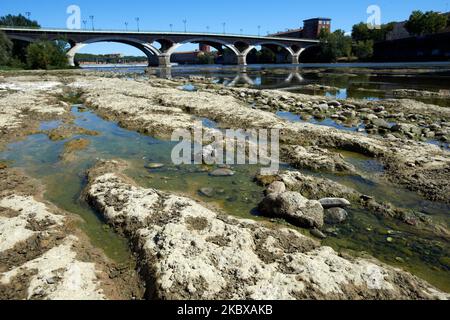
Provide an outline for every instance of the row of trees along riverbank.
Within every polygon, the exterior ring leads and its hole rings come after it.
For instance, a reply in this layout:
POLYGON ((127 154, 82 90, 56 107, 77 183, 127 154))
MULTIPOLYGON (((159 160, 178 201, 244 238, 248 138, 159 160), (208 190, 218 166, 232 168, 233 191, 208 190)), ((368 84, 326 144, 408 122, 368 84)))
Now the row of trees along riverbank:
POLYGON ((438 59, 450 59, 445 53, 450 51, 446 49, 445 44, 438 41, 437 39, 441 40, 442 35, 438 36, 437 34, 450 29, 450 20, 449 15, 431 11, 424 13, 420 11, 414 11, 410 16, 404 27, 411 36, 410 38, 390 41, 387 43, 387 35, 394 30, 395 22, 384 24, 374 29, 369 28, 368 24, 362 22, 353 26, 351 35, 346 35, 344 31, 338 30, 331 33, 323 31, 320 35, 320 45, 307 50, 302 56, 302 62, 327 62, 350 61, 390 61, 413 60, 432 60, 434 56, 438 59), (441 52, 441 55, 436 55, 436 52, 441 52))

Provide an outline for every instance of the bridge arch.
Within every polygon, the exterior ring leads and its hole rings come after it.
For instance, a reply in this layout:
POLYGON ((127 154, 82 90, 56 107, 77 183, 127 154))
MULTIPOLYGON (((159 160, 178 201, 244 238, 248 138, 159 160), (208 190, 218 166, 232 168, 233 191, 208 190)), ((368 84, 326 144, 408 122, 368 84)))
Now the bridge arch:
POLYGON ((151 60, 154 56, 158 56, 162 53, 151 44, 144 41, 127 37, 97 37, 74 44, 71 48, 67 53, 69 63, 71 66, 75 66, 75 56, 79 50, 86 46, 90 44, 102 42, 111 42, 124 44, 129 45, 143 52, 147 56, 149 64, 151 60))
POLYGON ((174 53, 176 49, 180 47, 185 44, 192 43, 204 43, 216 48, 220 46, 223 46, 229 49, 238 56, 240 54, 239 50, 232 44, 228 42, 218 39, 214 39, 207 37, 195 37, 197 38, 193 38, 187 39, 175 44, 169 49, 165 52, 168 56, 174 53))
MULTIPOLYGON (((246 62, 252 58, 248 55, 253 51, 257 52, 258 48, 264 48, 271 51, 275 56, 275 61, 272 62, 282 61, 282 63, 298 63, 298 52, 295 51, 294 48, 289 45, 277 41, 271 40, 264 41, 259 41, 248 47, 243 53, 246 62), (284 56, 281 55, 284 51, 284 56)), ((253 61, 255 58, 253 56, 253 61)), ((297 48, 298 50, 302 49, 297 48)))

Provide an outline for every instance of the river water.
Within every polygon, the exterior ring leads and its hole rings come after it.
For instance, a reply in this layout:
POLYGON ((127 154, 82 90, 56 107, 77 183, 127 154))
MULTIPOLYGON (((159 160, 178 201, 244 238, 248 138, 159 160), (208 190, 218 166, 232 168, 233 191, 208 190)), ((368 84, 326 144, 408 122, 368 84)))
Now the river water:
MULTIPOLYGON (((86 184, 85 171, 99 159, 125 159, 132 165, 127 173, 142 186, 180 193, 208 203, 232 215, 288 226, 284 221, 272 221, 259 216, 256 207, 263 198, 263 189, 252 181, 259 168, 255 166, 234 166, 235 176, 218 178, 210 177, 208 172, 211 168, 200 166, 176 166, 171 163, 171 153, 174 143, 157 139, 121 128, 117 123, 106 121, 90 111, 84 112, 75 105, 72 110, 77 126, 99 132, 98 136, 78 135, 63 141, 52 141, 44 134, 36 134, 9 145, 0 155, 0 160, 5 160, 13 166, 23 168, 28 174, 41 180, 47 189, 46 198, 62 208, 81 216, 85 222, 82 227, 95 245, 103 249, 110 258, 122 263, 127 263, 131 260, 127 242, 108 227, 100 216, 79 197, 86 184), (78 138, 89 139, 89 148, 77 152, 76 161, 61 161, 60 156, 66 142, 78 138), (150 170, 145 167, 150 163, 163 163, 164 167, 150 170), (207 197, 198 191, 202 188, 209 188, 214 191, 207 197)), ((443 64, 358 65, 282 66, 249 66, 245 70, 232 66, 176 66, 168 70, 152 69, 151 73, 164 77, 208 76, 227 86, 246 86, 258 88, 274 88, 298 92, 321 94, 340 98, 355 97, 370 99, 389 99, 394 89, 412 89, 438 92, 449 89, 450 63, 443 64), (323 88, 305 89, 307 85, 323 86, 323 88)), ((450 247, 448 241, 419 231, 415 228, 393 220, 380 218, 357 207, 351 207, 348 222, 338 226, 326 226, 328 237, 323 243, 339 250, 348 250, 359 253, 366 252, 387 263, 401 267, 421 277, 445 291, 450 292, 450 247)), ((328 178, 399 207, 420 211, 449 226, 450 222, 450 207, 442 203, 426 201, 415 193, 381 181, 383 166, 375 160, 357 154, 337 150, 364 175, 337 175, 304 171, 304 173, 328 178)), ((119 72, 135 77, 147 77, 145 66, 107 67, 89 69, 119 72)), ((46 130, 62 125, 58 121, 42 122, 41 129, 46 130)), ((450 106, 447 99, 437 98, 424 100, 446 107, 450 106)), ((292 115, 279 113, 278 117, 293 121, 301 121, 292 115)), ((205 125, 212 127, 216 125, 213 121, 204 118, 205 125)), ((283 170, 292 170, 288 165, 282 165, 283 170)), ((304 234, 308 231, 295 228, 304 234)))
MULTIPOLYGON (((420 97, 408 95, 400 96, 404 98, 413 98, 417 100, 442 106, 450 107, 450 62, 433 62, 431 63, 386 63, 380 64, 372 63, 326 64, 274 65, 250 65, 244 68, 236 66, 210 65, 174 66, 169 69, 150 68, 150 73, 164 78, 177 77, 202 76, 212 78, 214 82, 229 86, 245 86, 264 89, 280 89, 294 92, 327 96, 341 99, 352 98, 374 100, 400 97, 394 93, 398 89, 421 90, 446 94, 441 97, 420 97)), ((111 65, 101 66, 86 65, 86 69, 136 74, 144 76, 147 67, 142 65, 134 66, 115 66, 111 65)))
MULTIPOLYGON (((73 111, 76 126, 99 132, 98 136, 78 135, 63 141, 51 141, 46 134, 34 134, 21 141, 10 144, 0 155, 0 159, 24 170, 33 177, 40 179, 46 188, 46 198, 61 208, 81 216, 85 222, 81 225, 94 244, 104 250, 108 256, 121 263, 129 263, 130 255, 126 241, 111 230, 99 215, 79 197, 86 184, 85 171, 99 159, 124 159, 132 165, 126 173, 142 186, 180 193, 208 203, 234 216, 264 221, 294 228, 282 221, 273 221, 260 216, 256 208, 264 196, 263 189, 252 180, 259 171, 259 167, 246 165, 232 167, 236 174, 232 177, 212 177, 207 173, 212 167, 196 166, 176 166, 171 163, 171 152, 175 142, 160 140, 121 128, 117 123, 106 121, 91 112, 74 106, 73 111), (89 139, 89 148, 77 152, 75 161, 60 161, 65 142, 78 138, 89 139), (150 170, 145 167, 150 163, 162 163, 164 167, 150 170), (201 187, 213 189, 212 195, 205 196, 200 191, 201 187)), ((323 243, 339 250, 350 250, 358 253, 367 252, 383 261, 406 269, 444 290, 450 291, 449 263, 450 249, 447 241, 429 234, 425 234, 412 227, 391 219, 383 219, 356 207, 349 209, 350 216, 347 222, 338 226, 326 226, 329 236, 323 243)), ((362 193, 375 196, 381 201, 388 201, 400 207, 421 211, 436 220, 450 225, 449 217, 450 207, 442 203, 426 201, 414 193, 380 181, 379 177, 383 171, 383 166, 373 159, 338 150, 350 162, 364 173, 364 177, 356 175, 337 175, 305 171, 301 172, 331 179, 355 189, 362 193)), ((58 121, 42 122, 41 129, 46 130, 60 126, 58 121)), ((293 170, 287 165, 282 165, 283 170, 293 170)), ((295 227, 304 234, 309 232, 295 227)), ((213 122, 208 120, 209 125, 214 126, 213 122)))

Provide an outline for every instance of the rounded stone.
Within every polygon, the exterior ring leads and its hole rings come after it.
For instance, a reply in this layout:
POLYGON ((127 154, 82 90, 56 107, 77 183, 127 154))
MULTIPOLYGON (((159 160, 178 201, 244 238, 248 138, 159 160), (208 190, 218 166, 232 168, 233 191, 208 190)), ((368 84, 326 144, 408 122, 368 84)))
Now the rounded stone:
POLYGON ((199 191, 199 193, 203 196, 208 197, 212 197, 214 193, 214 189, 213 188, 205 187, 206 188, 201 188, 199 191))
POLYGON ((266 192, 268 194, 278 194, 286 192, 286 187, 284 183, 279 181, 276 181, 269 185, 266 192))
POLYGON ((325 210, 325 222, 328 224, 337 224, 345 222, 348 216, 348 215, 347 211, 341 208, 331 208, 325 210))
POLYGON ((235 172, 229 169, 224 168, 220 168, 215 170, 210 173, 210 176, 217 177, 225 177, 234 176, 235 172))
POLYGON ((150 163, 146 165, 145 168, 150 169, 159 169, 164 167, 165 165, 161 163, 150 163))
POLYGON ((351 205, 351 204, 347 199, 341 198, 324 198, 320 200, 319 201, 324 209, 337 208, 345 208, 351 205))

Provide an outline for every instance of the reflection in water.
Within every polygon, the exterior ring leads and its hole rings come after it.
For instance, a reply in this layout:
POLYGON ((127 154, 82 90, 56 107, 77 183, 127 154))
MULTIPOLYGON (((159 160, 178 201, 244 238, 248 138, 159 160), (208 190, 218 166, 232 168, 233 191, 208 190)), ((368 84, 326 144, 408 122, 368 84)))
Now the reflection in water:
MULTIPOLYGON (((250 65, 245 67, 216 65, 174 66, 170 68, 149 68, 142 66, 134 66, 120 67, 116 66, 104 67, 87 67, 91 70, 103 70, 124 73, 140 74, 145 77, 146 72, 167 79, 179 77, 199 76, 211 78, 214 82, 228 86, 247 86, 264 89, 285 89, 292 92, 320 95, 341 99, 351 98, 373 100, 396 98, 393 90, 402 89, 424 90, 434 92, 449 89, 447 84, 450 77, 450 63, 431 63, 413 64, 341 64, 279 65, 250 65)), ((443 106, 450 107, 450 99, 435 97, 414 97, 414 99, 443 106)))

